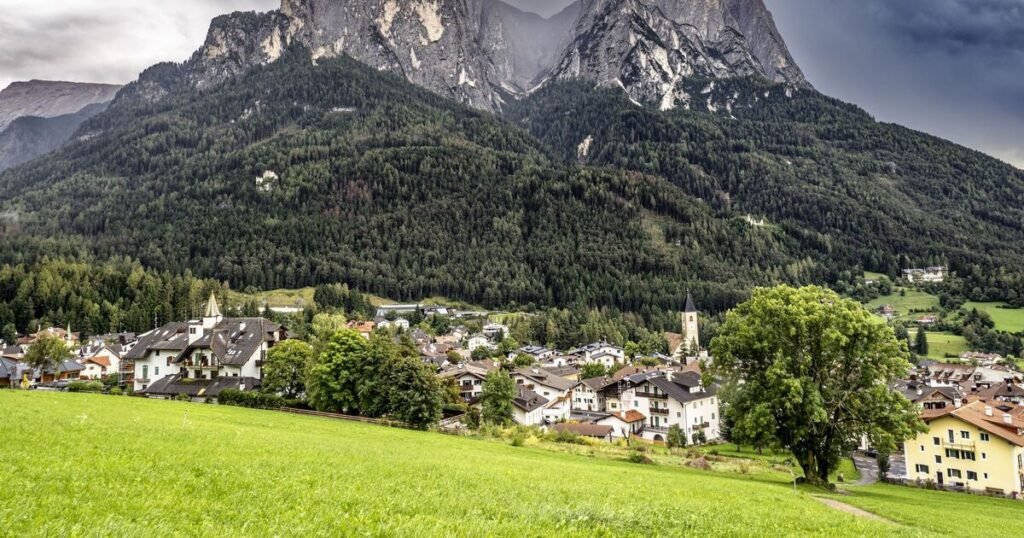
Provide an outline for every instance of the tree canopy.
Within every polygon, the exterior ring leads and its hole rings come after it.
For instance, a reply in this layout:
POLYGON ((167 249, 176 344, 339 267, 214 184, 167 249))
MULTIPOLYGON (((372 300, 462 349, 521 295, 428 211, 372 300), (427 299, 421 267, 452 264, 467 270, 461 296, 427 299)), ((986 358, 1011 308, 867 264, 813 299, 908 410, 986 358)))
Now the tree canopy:
POLYGON ((890 451, 922 428, 916 407, 902 395, 889 389, 889 384, 909 372, 908 351, 888 327, 879 323, 859 304, 819 287, 794 288, 786 286, 754 290, 752 299, 730 311, 710 349, 715 360, 708 371, 728 386, 729 401, 724 402, 732 421, 731 435, 756 439, 761 443, 773 442, 791 449, 810 484, 827 484, 829 473, 836 469, 845 451, 853 447, 864 434, 881 450, 890 451))

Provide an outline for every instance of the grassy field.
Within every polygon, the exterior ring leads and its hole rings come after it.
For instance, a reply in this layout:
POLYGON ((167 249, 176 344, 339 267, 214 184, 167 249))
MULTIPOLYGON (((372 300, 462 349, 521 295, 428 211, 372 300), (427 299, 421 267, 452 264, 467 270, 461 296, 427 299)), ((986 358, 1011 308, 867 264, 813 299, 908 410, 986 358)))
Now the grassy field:
MULTIPOLYGON (((957 359, 961 353, 969 350, 969 346, 967 342, 963 337, 949 333, 929 332, 927 334, 929 351, 928 357, 933 359, 940 360, 948 359, 947 354, 957 359)), ((908 331, 910 336, 910 341, 915 343, 916 333, 916 329, 913 328, 908 331)))
POLYGON ((866 308, 873 312, 883 305, 889 304, 895 308, 898 319, 911 321, 929 313, 937 313, 939 309, 939 302, 938 297, 921 291, 906 289, 905 295, 901 296, 898 290, 893 294, 875 299, 866 304, 866 308))
POLYGON ((107 396, 0 391, 0 407, 7 411, 0 425, 0 467, 5 471, 0 496, 0 527, 5 535, 256 536, 680 536, 696 534, 718 536, 929 536, 958 521, 949 514, 971 514, 971 524, 956 527, 957 536, 986 536, 1023 512, 1024 504, 970 496, 940 497, 928 492, 879 485, 841 497, 841 501, 868 509, 897 523, 873 521, 828 508, 806 491, 795 492, 786 483, 758 477, 590 458, 501 443, 246 409, 107 396))
POLYGON ((234 291, 230 292, 228 299, 232 304, 242 304, 254 300, 262 307, 264 303, 271 307, 308 307, 313 305, 314 288, 310 287, 309 288, 293 289, 286 289, 274 290, 249 294, 234 291))
POLYGON ((984 303, 968 302, 962 307, 969 311, 973 309, 987 312, 995 323, 996 330, 1012 333, 1024 332, 1024 309, 1003 308, 1006 303, 984 303))

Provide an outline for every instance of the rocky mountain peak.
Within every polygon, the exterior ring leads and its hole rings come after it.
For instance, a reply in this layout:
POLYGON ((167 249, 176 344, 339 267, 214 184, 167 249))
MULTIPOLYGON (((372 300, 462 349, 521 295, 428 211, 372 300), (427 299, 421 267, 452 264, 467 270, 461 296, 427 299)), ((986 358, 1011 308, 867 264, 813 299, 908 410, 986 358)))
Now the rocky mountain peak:
MULTIPOLYGON (((671 108, 686 99, 680 81, 686 77, 721 78, 759 75, 774 81, 804 86, 807 82, 789 54, 762 0, 581 0, 549 19, 521 11, 499 0, 368 0, 357 2, 334 0, 282 0, 280 9, 266 13, 237 13, 214 19, 205 44, 183 68, 188 84, 200 87, 216 84, 253 66, 274 62, 291 45, 300 44, 310 51, 314 60, 345 54, 380 70, 392 72, 439 94, 485 110, 500 110, 507 99, 527 94, 550 79, 585 78, 601 84, 621 86, 635 100, 671 108)), ((130 93, 159 97, 165 86, 144 81, 130 93)))

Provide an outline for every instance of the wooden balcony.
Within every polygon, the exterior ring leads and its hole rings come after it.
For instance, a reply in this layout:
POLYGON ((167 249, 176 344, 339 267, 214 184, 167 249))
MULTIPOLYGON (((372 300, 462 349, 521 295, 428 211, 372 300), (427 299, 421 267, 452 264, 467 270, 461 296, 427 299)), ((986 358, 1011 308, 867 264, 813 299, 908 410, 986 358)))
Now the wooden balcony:
POLYGON ((639 392, 635 392, 637 397, 642 397, 654 399, 666 399, 669 397, 664 394, 658 394, 646 392, 639 392))
POLYGON ((662 407, 658 408, 654 407, 650 407, 649 410, 651 414, 666 415, 666 417, 669 413, 669 409, 667 408, 662 407))

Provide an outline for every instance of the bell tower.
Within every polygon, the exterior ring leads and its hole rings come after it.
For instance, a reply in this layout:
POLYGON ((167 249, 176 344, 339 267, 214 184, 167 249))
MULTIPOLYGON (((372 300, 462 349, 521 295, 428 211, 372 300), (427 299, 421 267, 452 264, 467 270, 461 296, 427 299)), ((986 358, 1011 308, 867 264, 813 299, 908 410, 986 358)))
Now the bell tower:
POLYGON ((681 325, 684 345, 691 355, 696 355, 700 349, 699 322, 698 323, 699 313, 688 290, 685 306, 681 316, 681 325))

